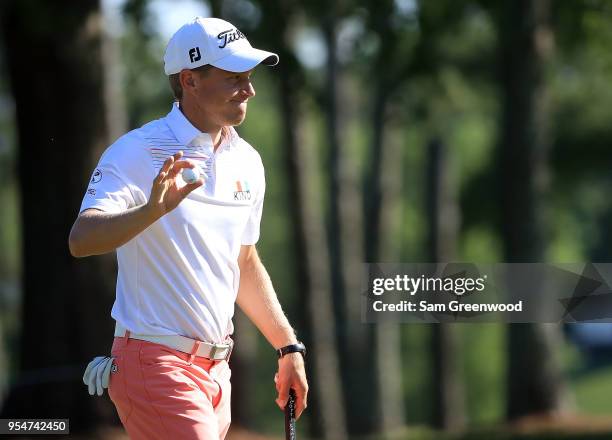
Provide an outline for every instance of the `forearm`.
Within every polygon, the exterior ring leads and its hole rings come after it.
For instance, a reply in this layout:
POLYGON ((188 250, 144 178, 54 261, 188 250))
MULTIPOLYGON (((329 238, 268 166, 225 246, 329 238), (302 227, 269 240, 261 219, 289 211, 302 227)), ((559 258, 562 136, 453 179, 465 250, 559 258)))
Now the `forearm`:
POLYGON ((82 257, 107 253, 112 251, 126 243, 143 231, 161 217, 175 208, 190 193, 201 186, 204 182, 201 178, 192 183, 184 184, 177 183, 177 176, 183 169, 196 167, 193 163, 181 159, 183 152, 179 151, 165 160, 163 165, 153 182, 149 199, 147 203, 116 214, 107 213, 94 209, 87 210, 80 214, 72 228, 69 239, 69 246, 71 254, 76 257, 82 257))
POLYGON ((258 257, 254 257, 251 262, 241 267, 240 286, 238 294, 237 303, 243 311, 256 326, 275 349, 297 342, 296 336, 283 311, 273 287, 268 273, 258 257))
POLYGON ((160 215, 155 213, 147 204, 131 208, 121 213, 107 213, 97 210, 89 210, 82 213, 77 219, 72 228, 69 239, 69 245, 71 254, 76 257, 82 257, 107 253, 112 251, 126 243, 143 231, 158 219, 160 215))

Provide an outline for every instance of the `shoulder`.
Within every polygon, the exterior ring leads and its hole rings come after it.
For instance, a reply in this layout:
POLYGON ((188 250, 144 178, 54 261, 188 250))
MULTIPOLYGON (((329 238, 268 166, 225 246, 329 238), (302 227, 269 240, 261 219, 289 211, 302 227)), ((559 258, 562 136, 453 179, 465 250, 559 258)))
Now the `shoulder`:
POLYGON ((163 119, 158 119, 150 122, 121 136, 112 144, 106 149, 102 156, 103 162, 110 162, 126 164, 135 164, 150 157, 150 149, 151 139, 166 136, 165 132, 168 128, 163 119))
POLYGON ((125 134, 119 138, 105 150, 101 157, 100 161, 101 165, 111 165, 120 167, 124 167, 130 164, 137 162, 144 157, 144 153, 146 150, 144 141, 138 130, 134 130, 125 134))

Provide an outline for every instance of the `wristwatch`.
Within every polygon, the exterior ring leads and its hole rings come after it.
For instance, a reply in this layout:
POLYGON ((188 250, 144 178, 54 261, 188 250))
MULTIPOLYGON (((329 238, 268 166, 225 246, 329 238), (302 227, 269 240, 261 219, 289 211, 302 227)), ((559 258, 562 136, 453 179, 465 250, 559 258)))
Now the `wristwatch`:
POLYGON ((276 351, 278 355, 279 359, 288 354, 297 352, 301 353, 304 358, 305 358, 306 354, 306 349, 305 345, 301 342, 298 341, 296 344, 293 344, 282 347, 276 350, 276 351))

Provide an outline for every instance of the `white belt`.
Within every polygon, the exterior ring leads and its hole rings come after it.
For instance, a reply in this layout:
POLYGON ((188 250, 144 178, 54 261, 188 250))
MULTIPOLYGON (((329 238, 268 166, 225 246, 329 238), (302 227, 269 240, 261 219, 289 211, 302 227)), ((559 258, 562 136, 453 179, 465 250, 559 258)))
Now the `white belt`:
MULTIPOLYGON (((210 360, 228 360, 231 354, 233 346, 233 342, 230 338, 227 343, 211 343, 197 340, 178 335, 149 335, 135 334, 129 331, 129 338, 160 344, 193 356, 199 356, 204 357, 210 360)), ((122 327, 119 323, 116 323, 114 337, 125 337, 126 333, 126 329, 122 327)))

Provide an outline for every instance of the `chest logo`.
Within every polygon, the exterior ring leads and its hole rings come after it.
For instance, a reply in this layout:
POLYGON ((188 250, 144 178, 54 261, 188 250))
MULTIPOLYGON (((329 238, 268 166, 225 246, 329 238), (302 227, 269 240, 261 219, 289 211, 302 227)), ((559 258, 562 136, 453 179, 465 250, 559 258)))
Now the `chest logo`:
POLYGON ((237 201, 251 200, 251 193, 249 187, 248 181, 236 181, 235 183, 234 200, 237 201))

